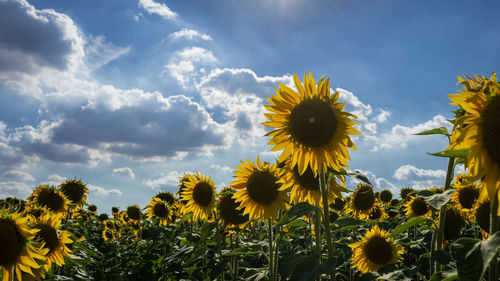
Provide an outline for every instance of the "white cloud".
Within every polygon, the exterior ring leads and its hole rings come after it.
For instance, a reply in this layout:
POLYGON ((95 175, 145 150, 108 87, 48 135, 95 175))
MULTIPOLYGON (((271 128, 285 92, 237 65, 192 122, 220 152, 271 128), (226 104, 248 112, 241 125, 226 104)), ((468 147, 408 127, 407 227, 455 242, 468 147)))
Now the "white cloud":
MULTIPOLYGON (((382 177, 379 177, 374 173, 368 170, 355 170, 360 172, 368 178, 368 179, 376 190, 379 190, 388 189, 392 192, 395 193, 399 192, 399 188, 397 187, 392 183, 386 179, 382 177)), ((358 183, 362 183, 362 181, 355 178, 349 177, 348 178, 346 185, 347 188, 353 190, 356 188, 356 184, 358 183)))
POLYGON ((89 190, 89 195, 107 196, 112 195, 121 196, 122 194, 122 192, 120 190, 116 189, 106 189, 102 187, 93 185, 91 184, 86 184, 86 185, 89 190))
POLYGON ((105 36, 95 36, 89 35, 85 49, 85 63, 90 71, 94 71, 114 60, 120 57, 129 53, 131 49, 130 47, 119 47, 107 42, 105 36))
POLYGON ((183 39, 192 40, 199 38, 199 39, 209 41, 213 40, 211 36, 207 34, 199 32, 200 31, 185 28, 181 30, 173 33, 168 36, 173 40, 183 39))
POLYGON ((212 169, 219 170, 225 172, 231 172, 234 170, 231 167, 227 166, 223 166, 215 164, 211 164, 209 167, 212 169))
POLYGON ((112 173, 114 174, 124 176, 133 179, 135 178, 135 174, 131 168, 127 167, 124 167, 120 168, 115 168, 112 173))
POLYGON ((165 4, 156 2, 152 0, 139 0, 138 5, 139 7, 144 9, 145 10, 150 14, 155 14, 159 15, 165 19, 172 19, 177 18, 178 14, 174 12, 168 7, 165 4))
POLYGON ((390 112, 382 109, 379 109, 380 113, 374 118, 376 122, 381 123, 385 122, 391 114, 390 112))
POLYGON ((375 135, 377 132, 377 125, 375 121, 371 117, 373 110, 371 105, 367 105, 360 101, 358 97, 351 92, 341 88, 335 88, 339 93, 339 100, 345 102, 345 106, 344 111, 348 112, 357 116, 358 118, 353 120, 359 123, 355 127, 362 133, 361 137, 365 138, 368 136, 375 135))
POLYGON ((180 172, 176 171, 172 171, 168 173, 168 174, 157 179, 152 179, 143 181, 144 184, 155 190, 163 190, 175 188, 179 185, 179 177, 182 177, 184 174, 180 172))
POLYGON ((9 179, 25 181, 34 181, 35 179, 32 175, 24 171, 16 170, 10 170, 4 173, 3 173, 2 177, 9 179))
POLYGON ((29 185, 23 182, 15 181, 0 181, 0 198, 4 198, 9 196, 11 197, 15 197, 21 199, 25 199, 32 192, 33 188, 29 185))
POLYGON ((440 179, 445 177, 446 173, 446 171, 440 169, 436 170, 430 170, 418 168, 412 165, 407 164, 402 166, 395 170, 393 177, 399 180, 408 180, 418 178, 440 178, 440 179))
POLYGON ((207 71, 203 67, 211 65, 218 61, 211 51, 200 47, 187 47, 182 50, 174 54, 167 65, 165 67, 168 71, 177 81, 183 88, 188 88, 190 84, 196 84, 198 79, 207 71))

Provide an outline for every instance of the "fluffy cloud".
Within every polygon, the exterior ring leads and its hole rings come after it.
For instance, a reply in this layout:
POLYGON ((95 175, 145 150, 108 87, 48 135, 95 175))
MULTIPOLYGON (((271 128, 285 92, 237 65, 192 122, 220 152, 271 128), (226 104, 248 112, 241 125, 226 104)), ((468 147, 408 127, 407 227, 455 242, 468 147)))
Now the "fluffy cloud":
POLYGON ((26 181, 33 181, 35 180, 33 176, 30 174, 24 171, 16 170, 10 170, 6 172, 1 176, 7 179, 17 180, 26 181))
POLYGON ((207 41, 211 41, 213 40, 211 36, 207 34, 199 32, 200 31, 185 28, 181 30, 173 33, 168 36, 173 40, 183 39, 190 40, 194 40, 199 38, 199 39, 207 41))
POLYGON ((150 14, 155 14, 159 15, 165 19, 172 19, 177 18, 178 14, 174 12, 168 7, 165 4, 156 2, 152 0, 139 0, 138 5, 139 7, 144 9, 145 10, 150 14))
POLYGON ((215 164, 213 164, 208 167, 215 170, 217 170, 225 172, 231 172, 234 170, 231 167, 227 166, 223 166, 215 164))
MULTIPOLYGON (((372 171, 366 170, 357 170, 367 177, 368 179, 376 190, 380 190, 387 189, 394 193, 399 193, 399 188, 385 178, 379 177, 374 173, 372 171)), ((361 183, 363 182, 355 178, 348 177, 348 179, 346 184, 346 188, 354 190, 357 183, 361 183)))
POLYGON ((111 196, 109 195, 121 196, 122 194, 122 192, 120 190, 116 189, 106 189, 102 187, 90 184, 86 184, 87 187, 89 191, 89 196, 97 195, 98 196, 111 196))
POLYGON ((165 67, 172 77, 174 77, 181 86, 187 89, 191 83, 194 85, 197 81, 206 71, 204 67, 209 66, 218 61, 211 51, 200 47, 185 47, 182 51, 176 52, 165 67))
POLYGON ((135 178, 135 174, 131 168, 127 167, 122 167, 124 168, 115 168, 112 173, 114 174, 124 176, 133 179, 135 178))
POLYGON ((33 188, 29 185, 23 182, 17 181, 0 181, 0 198, 11 197, 15 197, 20 199, 24 199, 25 198, 32 192, 33 188))
POLYGON ((175 190, 178 188, 179 182, 179 177, 183 177, 183 173, 176 171, 172 171, 167 174, 157 179, 153 179, 145 180, 143 183, 151 188, 155 190, 175 190))
POLYGON ((443 170, 439 169, 440 170, 430 170, 418 168, 412 165, 407 164, 400 167, 394 172, 394 178, 398 179, 399 180, 406 180, 418 178, 444 178, 446 174, 447 173, 443 170))
POLYGON ((130 47, 121 47, 113 45, 112 43, 106 42, 106 38, 103 36, 95 36, 89 35, 87 41, 85 48, 85 65, 91 72, 97 69, 120 57, 129 53, 131 49, 130 47))

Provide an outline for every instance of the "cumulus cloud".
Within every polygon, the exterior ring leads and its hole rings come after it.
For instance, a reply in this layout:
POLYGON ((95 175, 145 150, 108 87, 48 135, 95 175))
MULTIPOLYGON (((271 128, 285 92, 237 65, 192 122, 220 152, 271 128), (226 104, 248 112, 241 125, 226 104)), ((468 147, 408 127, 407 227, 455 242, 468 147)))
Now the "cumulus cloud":
POLYGON ((88 35, 87 45, 85 47, 85 63, 89 70, 92 71, 96 70, 114 60, 120 57, 129 53, 131 49, 130 47, 121 47, 113 45, 112 43, 106 42, 106 38, 103 36, 96 36, 88 35))
POLYGON ((211 36, 207 34, 200 32, 196 30, 185 28, 181 30, 173 33, 168 36, 173 40, 177 40, 181 39, 192 40, 199 39, 207 41, 211 41, 213 40, 211 36))
POLYGON ((135 174, 131 168, 127 167, 124 167, 120 168, 115 168, 112 173, 114 174, 124 176, 133 179, 135 178, 135 174))
POLYGON ((11 197, 15 197, 21 199, 23 199, 27 197, 32 192, 33 188, 29 185, 23 182, 17 181, 18 180, 14 181, 0 181, 0 198, 11 197))
POLYGON ((6 172, 1 176, 7 179, 17 180, 26 181, 34 181, 35 179, 32 175, 24 171, 18 170, 10 170, 6 172))
POLYGON ((114 195, 117 196, 121 196, 122 194, 122 192, 120 190, 116 189, 106 189, 102 187, 90 184, 86 184, 87 187, 89 191, 89 195, 106 196, 114 195))
MULTIPOLYGON (((360 172, 368 178, 368 179, 376 190, 380 190, 387 189, 394 193, 399 192, 399 188, 393 184, 393 183, 386 179, 382 177, 378 177, 374 172, 367 170, 355 170, 360 172)), ((347 188, 353 190, 356 188, 357 183, 363 183, 362 181, 355 178, 349 177, 348 178, 346 185, 347 188)))
POLYGON ((211 65, 218 61, 211 51, 200 47, 185 47, 182 51, 176 52, 165 67, 172 77, 174 77, 181 86, 187 89, 191 83, 194 85, 197 81, 206 71, 204 67, 211 65))
POLYGON ((172 171, 167 174, 157 179, 151 179, 143 181, 143 185, 144 184, 155 190, 173 190, 178 188, 179 182, 179 177, 183 177, 183 173, 176 171, 172 171))
POLYGON ((382 109, 379 110, 380 113, 374 118, 376 122, 381 123, 385 122, 391 114, 390 112, 382 109))
POLYGON ((139 7, 144 9, 145 10, 150 14, 155 14, 159 15, 165 19, 172 19, 177 18, 178 14, 172 11, 168 6, 163 3, 159 3, 152 0, 139 0, 138 5, 139 7))
POLYGON ((213 169, 225 172, 231 172, 234 170, 231 167, 227 166, 223 166, 215 164, 211 164, 209 167, 212 169, 213 169))
POLYGON ((358 118, 354 120, 358 123, 355 127, 363 134, 361 136, 364 138, 368 137, 377 133, 376 117, 372 117, 373 113, 372 106, 364 103, 356 96, 351 92, 341 88, 335 88, 339 93, 339 100, 345 103, 344 111, 348 112, 357 116, 358 118))
POLYGON ((439 169, 440 170, 430 170, 418 168, 412 165, 407 164, 398 168, 394 173, 394 177, 399 180, 417 178, 444 178, 446 174, 447 173, 443 170, 439 169))

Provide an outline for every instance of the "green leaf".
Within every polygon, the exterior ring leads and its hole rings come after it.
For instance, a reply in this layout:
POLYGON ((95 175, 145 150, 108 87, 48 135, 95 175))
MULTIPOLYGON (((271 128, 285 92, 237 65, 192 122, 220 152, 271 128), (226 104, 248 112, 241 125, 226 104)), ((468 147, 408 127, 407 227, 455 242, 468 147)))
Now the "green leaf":
POLYGON ((419 225, 427 221, 432 221, 432 219, 421 217, 416 217, 409 219, 404 225, 398 225, 392 232, 390 236, 392 238, 396 237, 398 235, 403 232, 407 230, 411 227, 417 225, 419 225))
POLYGON ((301 202, 291 207, 283 216, 276 225, 277 226, 286 225, 290 223, 300 217, 308 214, 314 211, 317 207, 313 206, 306 202, 301 202))
POLYGON ((427 152, 427 154, 434 156, 441 157, 445 157, 449 158, 454 157, 467 157, 469 153, 469 149, 464 149, 466 150, 445 150, 440 152, 432 153, 427 152))
POLYGON ((190 219, 193 215, 193 213, 191 212, 186 214, 185 214, 181 220, 180 221, 178 225, 180 226, 181 223, 185 222, 190 219))
POLYGON ((451 136, 447 128, 445 127, 438 127, 440 128, 436 128, 429 130, 414 134, 415 135, 426 135, 439 134, 447 136, 451 136))
POLYGON ((432 278, 428 281, 452 281, 458 279, 458 275, 456 271, 452 271, 450 272, 438 272, 432 276, 432 278))
POLYGON ((322 274, 326 274, 330 272, 336 268, 337 264, 335 259, 329 259, 325 261, 321 264, 318 264, 318 256, 314 254, 308 256, 304 256, 296 254, 292 254, 291 256, 286 257, 283 261, 283 265, 280 267, 281 275, 290 276, 289 280, 293 281, 294 280, 314 281, 322 274))
POLYGON ((218 222, 207 222, 202 225, 200 235, 201 235, 201 239, 202 241, 206 239, 213 231, 216 227, 216 223, 218 222))
POLYGON ((359 171, 356 171, 352 172, 348 172, 347 175, 348 176, 358 179, 370 185, 372 185, 371 183, 365 175, 359 171))
POLYGON ((451 255, 447 252, 439 250, 438 250, 431 253, 431 261, 435 261, 443 265, 447 265, 451 263, 452 261, 451 255))
POLYGON ((434 208, 438 210, 443 206, 448 203, 452 195, 456 190, 454 189, 449 189, 441 193, 434 193, 430 191, 425 190, 418 193, 419 197, 423 198, 426 202, 434 208))
POLYGON ((260 252, 260 250, 250 250, 249 247, 240 247, 242 248, 235 249, 227 253, 226 255, 230 256, 239 255, 252 255, 256 254, 260 252))
POLYGON ((457 264, 457 270, 460 280, 480 280, 484 274, 492 259, 497 254, 500 249, 500 232, 497 232, 485 241, 484 242, 478 239, 468 238, 461 238, 451 245, 451 253, 457 264))

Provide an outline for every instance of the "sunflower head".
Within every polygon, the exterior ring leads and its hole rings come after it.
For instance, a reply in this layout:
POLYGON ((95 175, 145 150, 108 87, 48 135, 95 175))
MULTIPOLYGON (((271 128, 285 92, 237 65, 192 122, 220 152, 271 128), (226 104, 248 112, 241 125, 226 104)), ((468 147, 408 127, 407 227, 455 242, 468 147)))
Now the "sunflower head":
POLYGON ((147 218, 153 219, 157 220, 160 226, 165 225, 167 225, 168 221, 170 220, 171 214, 170 208, 168 203, 155 196, 149 203, 146 210, 146 214, 147 218))
POLYGON ((186 213, 193 212, 193 220, 202 219, 208 219, 212 212, 215 206, 215 186, 212 179, 203 175, 197 171, 194 175, 187 175, 187 182, 182 183, 185 187, 181 193, 181 200, 185 202, 184 210, 186 213))
POLYGON ((409 199, 409 195, 417 193, 415 192, 417 191, 410 187, 403 187, 405 188, 401 188, 400 192, 400 196, 402 200, 407 201, 409 199))
POLYGON ((45 207, 51 211, 57 213, 66 213, 68 209, 68 205, 69 201, 64 194, 53 186, 45 185, 39 185, 28 198, 30 205, 37 205, 41 207, 45 207))
POLYGON ((236 191, 231 188, 224 188, 219 195, 218 202, 218 210, 220 215, 226 226, 238 226, 244 224, 250 220, 248 214, 244 214, 243 210, 239 209, 240 205, 234 198, 232 198, 236 191))
POLYGON ((95 214, 97 211, 97 206, 95 205, 89 205, 87 209, 88 209, 88 211, 95 214))
POLYGON ((48 263, 44 265, 45 269, 49 271, 53 262, 60 266, 65 265, 64 257, 70 257, 71 250, 66 245, 74 242, 69 237, 72 235, 67 231, 58 229, 62 219, 61 214, 53 214, 45 213, 40 217, 35 225, 35 228, 40 229, 35 238, 41 242, 44 242, 44 247, 49 250, 46 254, 48 259, 48 263))
POLYGON ((103 222, 104 221, 109 219, 109 218, 108 214, 104 213, 101 214, 97 217, 99 221, 103 222))
POLYGON ((119 214, 120 210, 118 207, 112 207, 111 209, 113 217, 117 218, 119 214))
POLYGON ((115 232, 113 230, 105 228, 102 233, 103 240, 109 243, 111 243, 116 240, 115 232))
MULTIPOLYGON (((483 237, 488 237, 490 233, 490 222, 491 218, 490 209, 491 208, 489 199, 488 198, 484 198, 479 200, 476 205, 473 212, 477 223, 481 229, 483 233, 483 237)), ((500 225, 500 217, 498 217, 498 221, 500 225)))
POLYGON ((428 216, 432 213, 432 208, 428 205, 426 201, 420 197, 413 195, 411 195, 407 202, 404 206, 406 209, 406 215, 411 217, 420 216, 428 216))
POLYGON ((444 239, 448 241, 455 239, 460 235, 463 227, 465 223, 465 221, 461 214, 459 210, 453 207, 448 207, 446 211, 444 231, 444 239))
POLYGON ((385 220, 388 216, 384 210, 380 205, 376 205, 375 207, 370 210, 368 218, 372 220, 381 220, 379 221, 385 220))
POLYGON ((298 165, 299 174, 304 173, 309 165, 316 172, 321 168, 326 171, 327 166, 339 170, 347 166, 348 154, 347 148, 356 149, 348 134, 360 134, 353 127, 356 123, 349 118, 357 118, 353 115, 342 111, 343 103, 338 103, 339 93, 330 94, 329 80, 323 77, 316 83, 311 73, 304 75, 303 85, 295 74, 293 76, 297 92, 282 84, 276 90, 276 95, 268 99, 271 104, 264 107, 273 113, 264 114, 269 121, 262 124, 276 129, 266 135, 272 137, 268 144, 273 145, 272 151, 284 150, 280 158, 280 162, 291 156, 293 166, 298 165))
POLYGON ((473 214, 473 210, 476 202, 479 198, 480 192, 479 188, 476 183, 472 182, 470 183, 458 184, 454 185, 456 192, 451 196, 451 200, 459 209, 462 214, 465 218, 472 218, 473 214))
POLYGON ((87 199, 88 189, 84 183, 80 180, 76 180, 76 178, 72 180, 67 180, 63 183, 59 187, 63 194, 69 199, 71 203, 80 205, 81 204, 86 203, 87 199))
POLYGON ((170 192, 162 191, 160 192, 153 197, 155 197, 159 198, 161 200, 166 202, 170 205, 171 205, 175 202, 175 198, 173 194, 170 192))
POLYGON ((139 221, 140 220, 142 215, 140 207, 137 205, 136 204, 128 206, 126 212, 129 218, 135 221, 139 221))
POLYGON ((346 204, 345 200, 342 198, 335 198, 334 202, 330 204, 330 207, 337 211, 339 211, 343 210, 346 204))
POLYGON ((376 224, 372 229, 367 232, 364 238, 360 241, 349 245, 353 252, 350 260, 352 268, 357 268, 362 273, 366 273, 378 270, 380 268, 386 265, 395 263, 402 258, 400 257, 404 252, 403 247, 395 243, 389 238, 390 234, 387 232, 379 229, 376 224))
POLYGON ((352 215, 360 219, 366 219, 369 217, 370 211, 378 205, 377 199, 373 190, 373 187, 370 185, 362 183, 359 183, 356 189, 352 195, 347 209, 347 213, 352 215))
POLYGON ((392 195, 393 196, 391 191, 387 189, 383 189, 379 194, 379 200, 385 203, 390 203, 392 199, 392 195))
POLYGON ((182 195, 186 189, 186 183, 189 182, 191 177, 198 175, 199 174, 193 175, 186 173, 183 175, 185 176, 179 177, 179 187, 178 194, 182 204, 185 205, 186 205, 189 200, 184 200, 182 197, 182 195))

